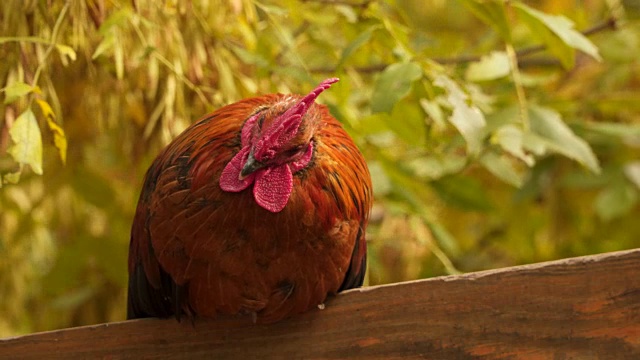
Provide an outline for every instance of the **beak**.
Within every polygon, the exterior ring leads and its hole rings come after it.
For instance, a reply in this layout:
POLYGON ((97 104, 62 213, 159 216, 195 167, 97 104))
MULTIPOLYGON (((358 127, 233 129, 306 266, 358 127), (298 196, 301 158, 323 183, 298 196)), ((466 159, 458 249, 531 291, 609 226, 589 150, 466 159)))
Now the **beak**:
POLYGON ((260 169, 266 166, 266 164, 256 161, 254 157, 252 152, 251 152, 248 157, 240 173, 240 180, 260 169))

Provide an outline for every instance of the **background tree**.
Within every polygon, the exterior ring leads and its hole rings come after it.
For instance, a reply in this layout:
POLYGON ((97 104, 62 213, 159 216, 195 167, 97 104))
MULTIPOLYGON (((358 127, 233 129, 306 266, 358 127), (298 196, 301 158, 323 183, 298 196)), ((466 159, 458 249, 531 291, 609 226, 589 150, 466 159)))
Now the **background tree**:
POLYGON ((0 3, 0 84, 4 96, 0 112, 0 336, 123 319, 125 311, 126 267, 130 225, 144 171, 161 147, 201 115, 220 106, 253 95, 274 92, 306 92, 323 77, 337 76, 343 79, 321 98, 350 132, 369 161, 375 188, 376 203, 368 236, 370 252, 369 285, 631 248, 639 246, 638 195, 640 184, 640 80, 637 56, 640 42, 637 1, 603 0, 584 1, 416 0, 199 1, 101 0, 7 0, 0 3))

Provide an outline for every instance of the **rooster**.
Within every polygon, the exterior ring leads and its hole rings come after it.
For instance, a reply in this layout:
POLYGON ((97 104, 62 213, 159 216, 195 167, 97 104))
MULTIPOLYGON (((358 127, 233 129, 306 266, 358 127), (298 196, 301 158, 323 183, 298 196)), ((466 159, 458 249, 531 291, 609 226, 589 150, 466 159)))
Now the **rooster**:
POLYGON ((274 94, 243 100, 226 106, 204 117, 183 132, 161 152, 147 171, 132 227, 129 255, 128 318, 183 316, 214 317, 218 315, 251 314, 256 322, 271 323, 319 306, 328 296, 344 290, 361 286, 366 268, 365 232, 372 201, 371 179, 364 159, 348 135, 326 107, 315 103, 316 97, 339 79, 333 78, 324 81, 306 96, 274 94))

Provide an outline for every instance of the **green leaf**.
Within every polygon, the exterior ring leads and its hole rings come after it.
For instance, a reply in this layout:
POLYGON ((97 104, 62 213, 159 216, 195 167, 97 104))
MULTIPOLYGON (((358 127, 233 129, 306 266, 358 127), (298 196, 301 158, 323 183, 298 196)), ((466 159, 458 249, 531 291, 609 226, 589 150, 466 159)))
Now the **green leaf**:
POLYGON ((30 43, 41 44, 52 44, 49 40, 42 38, 34 36, 16 36, 14 37, 0 37, 0 44, 6 43, 9 42, 30 43))
POLYGON ((268 68, 269 64, 268 60, 258 52, 249 51, 241 47, 237 46, 230 45, 230 49, 234 52, 235 55, 239 57, 242 62, 249 64, 255 65, 260 68, 268 68))
POLYGON ((627 163, 624 167, 624 173, 629 181, 631 181, 639 190, 640 188, 640 161, 635 161, 627 163))
POLYGON ((427 225, 440 246, 448 253, 457 256, 461 253, 461 250, 456 239, 442 224, 437 221, 427 221, 427 225))
POLYGON ((502 149, 526 163, 530 167, 535 164, 535 158, 524 151, 523 142, 523 130, 514 124, 508 124, 499 128, 491 137, 491 142, 499 145, 502 149))
POLYGON ((9 131, 11 138, 14 143, 7 151, 18 163, 30 165, 34 173, 42 175, 42 140, 40 130, 34 114, 29 108, 18 117, 9 131))
POLYGON ((386 113, 377 113, 364 117, 359 120, 357 128, 358 133, 364 135, 368 135, 386 132, 390 131, 390 130, 387 124, 389 121, 390 115, 386 113))
POLYGON ((266 13, 271 15, 278 16, 285 16, 289 14, 289 10, 286 9, 286 8, 270 4, 266 4, 255 1, 254 4, 266 13))
POLYGON ((599 173, 600 169, 599 162, 588 143, 573 133, 573 132, 563 121, 558 113, 551 109, 535 106, 531 106, 529 110, 530 124, 532 133, 538 136, 541 141, 539 145, 544 145, 545 149, 559 153, 579 162, 595 173, 599 173))
POLYGON ((538 135, 532 132, 522 133, 522 147, 528 151, 538 156, 542 156, 547 153, 548 149, 548 144, 546 140, 538 135))
POLYGON ((234 99, 238 97, 238 89, 235 82, 233 72, 229 64, 228 58, 224 56, 225 52, 219 51, 213 60, 219 72, 220 88, 224 94, 228 96, 229 98, 234 99))
POLYGON ((424 114, 418 105, 407 101, 402 101, 399 106, 395 106, 392 111, 391 116, 385 118, 388 128, 396 134, 406 143, 415 146, 424 146, 426 141, 426 128, 424 120, 424 114))
POLYGON ((96 289, 90 286, 85 286, 81 288, 69 291, 52 300, 50 304, 52 308, 59 311, 71 308, 76 308, 89 301, 90 298, 96 294, 96 289))
POLYGON ((392 185, 390 180, 379 161, 371 161, 367 163, 371 177, 373 189, 373 191, 376 197, 384 196, 390 193, 392 189, 392 185))
POLYGON ((367 43, 370 39, 374 31, 380 27, 376 25, 371 27, 364 31, 351 42, 348 46, 343 49, 341 57, 336 68, 340 70, 348 58, 362 46, 367 43))
POLYGON ((419 243, 427 246, 446 268, 447 272, 459 274, 460 272, 453 265, 450 259, 440 247, 438 243, 433 241, 435 236, 429 227, 427 223, 422 216, 412 215, 409 219, 409 226, 416 239, 419 243))
POLYGON ((444 89, 447 93, 447 100, 452 107, 453 112, 449 120, 464 138, 467 143, 467 151, 472 155, 476 155, 480 152, 484 135, 484 129, 486 122, 483 114, 477 106, 470 104, 469 98, 455 82, 444 75, 438 74, 433 84, 444 89))
POLYGON ((601 135, 619 138, 624 139, 640 138, 640 124, 615 123, 609 122, 590 122, 582 125, 585 129, 601 135))
POLYGON ((477 180, 472 178, 454 175, 440 179, 431 183, 431 185, 441 199, 451 205, 470 211, 487 211, 494 208, 488 196, 486 191, 477 180))
POLYGON ((422 108, 428 116, 431 121, 433 121, 434 126, 438 129, 444 129, 446 126, 446 119, 445 114, 437 99, 431 100, 425 99, 427 98, 423 98, 419 101, 422 108))
POLYGON ((467 8, 486 24, 494 28, 503 39, 510 43, 511 41, 511 34, 503 0, 490 0, 486 1, 474 0, 460 0, 467 8))
POLYGON ((565 68, 569 68, 573 66, 575 58, 574 49, 580 50, 597 60, 601 60, 597 47, 587 38, 579 32, 574 29, 574 23, 566 17, 559 15, 551 15, 534 9, 520 2, 517 2, 513 5, 521 18, 527 23, 533 35, 541 40, 553 54, 557 56, 565 68))
POLYGON ((422 69, 418 64, 410 62, 404 63, 395 63, 390 65, 381 73, 376 82, 371 101, 371 108, 374 113, 379 112, 386 112, 390 113, 397 102, 409 94, 412 83, 422 77, 422 69))
POLYGON ((405 202, 412 206, 419 207, 429 198, 429 190, 425 183, 417 181, 412 173, 403 166, 398 166, 398 161, 384 155, 384 153, 380 152, 377 157, 377 159, 384 170, 391 184, 391 192, 401 198, 405 202))
POLYGON ((598 215, 602 220, 607 221, 617 218, 626 214, 635 206, 638 201, 638 191, 630 185, 624 182, 615 182, 598 194, 595 203, 595 208, 598 215))
POLYGON ((118 27, 126 23, 127 20, 134 14, 131 8, 127 7, 124 7, 119 10, 114 12, 110 15, 107 18, 100 26, 98 31, 100 35, 105 36, 110 33, 113 28, 118 27))
POLYGON ((561 179, 559 183, 561 186, 571 189, 585 190, 600 189, 608 185, 615 176, 619 176, 619 168, 615 167, 616 168, 608 168, 600 174, 596 175, 590 172, 586 172, 582 169, 578 169, 567 172, 561 179))
POLYGON ((486 152, 480 159, 480 163, 490 172, 498 178, 508 184, 518 187, 522 186, 523 182, 523 175, 516 170, 510 160, 493 152, 486 152))
POLYGON ((104 53, 112 49, 115 43, 115 36, 111 33, 107 33, 102 40, 98 45, 91 58, 94 60, 100 56, 104 53))
POLYGON ((511 69, 508 56, 505 52, 495 51, 487 55, 483 56, 478 62, 471 63, 467 69, 465 76, 469 81, 484 81, 498 79, 506 76, 510 74, 511 69))
POLYGON ((529 28, 532 34, 544 44, 548 50, 558 58, 564 68, 570 68, 574 65, 575 59, 575 51, 563 41, 546 26, 545 23, 535 16, 515 5, 514 6, 515 8, 520 10, 519 14, 529 28))
POLYGON ((467 164, 467 157, 453 153, 445 153, 439 156, 430 156, 418 157, 411 159, 406 162, 406 166, 413 171, 415 175, 420 179, 429 180, 433 180, 462 171, 467 164))
POLYGON ((5 93, 5 99, 4 104, 8 104, 13 102, 19 98, 28 94, 36 90, 33 86, 32 86, 23 82, 17 81, 12 83, 3 89, 5 93))

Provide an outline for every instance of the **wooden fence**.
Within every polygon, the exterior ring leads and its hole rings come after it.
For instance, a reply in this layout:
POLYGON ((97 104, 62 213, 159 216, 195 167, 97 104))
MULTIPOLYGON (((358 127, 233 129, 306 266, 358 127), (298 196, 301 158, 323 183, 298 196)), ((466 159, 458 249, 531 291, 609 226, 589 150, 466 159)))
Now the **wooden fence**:
POLYGON ((254 325, 249 318, 231 318, 177 322, 173 319, 146 319, 59 330, 0 340, 0 359, 119 359, 123 358, 218 359, 336 359, 340 358, 371 359, 640 359, 640 249, 632 250, 495 270, 352 290, 327 301, 326 307, 273 325, 254 325))

